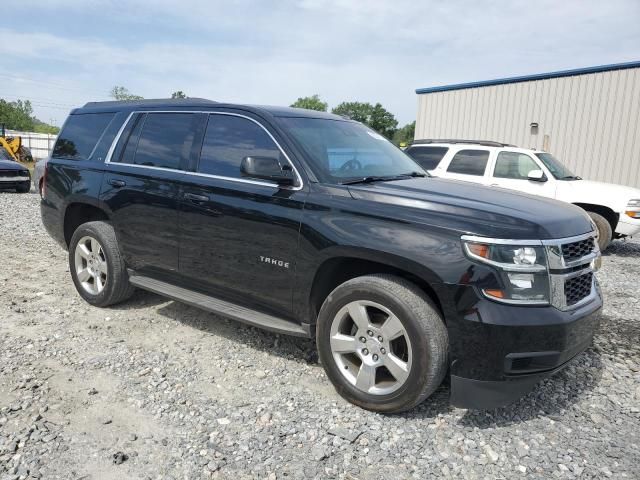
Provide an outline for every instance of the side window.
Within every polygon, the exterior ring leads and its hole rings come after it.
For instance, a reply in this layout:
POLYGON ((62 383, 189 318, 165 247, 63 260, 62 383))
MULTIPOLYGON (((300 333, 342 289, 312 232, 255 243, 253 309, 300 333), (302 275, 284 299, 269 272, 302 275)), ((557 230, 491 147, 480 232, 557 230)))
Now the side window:
POLYGON ((449 150, 447 147, 411 147, 405 151, 412 158, 425 170, 434 170, 449 150))
POLYGON ((133 118, 131 126, 126 128, 130 133, 122 154, 117 153, 113 161, 150 167, 168 168, 178 170, 182 160, 188 158, 191 150, 198 115, 191 113, 149 113, 145 115, 138 115, 133 118))
POLYGON ((88 159, 105 130, 115 115, 114 113, 96 113, 94 114, 80 114, 70 115, 59 135, 52 153, 52 158, 64 158, 78 160, 84 160, 88 159))
POLYGON ((247 156, 259 156, 276 158, 280 159, 280 150, 263 128, 252 121, 248 119, 231 115, 210 114, 203 144, 198 168, 198 172, 215 175, 236 178, 241 178, 240 165, 243 158, 247 156))
MULTIPOLYGON (((189 113, 148 113, 144 119, 137 142, 137 146, 132 162, 127 159, 127 163, 148 166, 172 169, 179 169, 181 160, 188 158, 193 141, 197 115, 189 113)), ((135 141, 136 125, 130 138, 130 142, 135 141)), ((129 145, 128 144, 123 156, 128 154, 129 145)))
POLYGON ((503 151, 499 153, 497 158, 493 176, 497 178, 517 179, 524 180, 528 179, 529 172, 533 170, 540 170, 540 168, 531 157, 525 154, 514 152, 503 151))
POLYGON ((446 172, 478 176, 483 176, 486 168, 490 152, 487 150, 461 150, 455 154, 448 167, 446 172))
POLYGON ((122 135, 124 141, 116 147, 112 160, 112 162, 119 162, 129 164, 133 164, 138 142, 139 136, 147 114, 136 114, 125 128, 122 135))

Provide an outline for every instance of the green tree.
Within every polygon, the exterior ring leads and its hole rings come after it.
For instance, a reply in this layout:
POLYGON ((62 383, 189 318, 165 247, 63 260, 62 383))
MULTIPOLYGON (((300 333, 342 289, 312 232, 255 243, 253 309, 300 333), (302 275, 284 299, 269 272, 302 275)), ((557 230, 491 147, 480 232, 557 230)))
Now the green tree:
POLYGON ((34 127, 33 110, 30 101, 26 100, 19 100, 10 102, 0 99, 0 123, 4 123, 7 129, 26 131, 31 131, 34 127))
POLYGON ((188 98, 186 94, 182 91, 176 91, 171 94, 171 98, 174 99, 183 99, 188 98))
POLYGON ((414 140, 415 134, 415 126, 416 122, 414 121, 396 130, 393 136, 393 141, 396 145, 400 145, 402 143, 409 144, 414 140))
POLYGON ((332 109, 332 113, 343 116, 362 123, 369 125, 369 122, 373 107, 370 103, 356 102, 341 102, 339 105, 332 109))
POLYGON ((344 102, 333 108, 332 113, 350 118, 351 119, 363 123, 389 139, 393 137, 398 123, 393 114, 388 111, 379 103, 372 105, 370 103, 358 102, 344 102))
POLYGON ((314 94, 314 95, 306 97, 300 97, 292 104, 289 106, 296 108, 301 108, 306 109, 326 112, 328 108, 328 104, 320 99, 318 94, 314 94))
POLYGON ((144 98, 144 97, 137 95, 131 93, 128 89, 123 86, 114 86, 110 92, 110 96, 116 100, 140 100, 144 98))

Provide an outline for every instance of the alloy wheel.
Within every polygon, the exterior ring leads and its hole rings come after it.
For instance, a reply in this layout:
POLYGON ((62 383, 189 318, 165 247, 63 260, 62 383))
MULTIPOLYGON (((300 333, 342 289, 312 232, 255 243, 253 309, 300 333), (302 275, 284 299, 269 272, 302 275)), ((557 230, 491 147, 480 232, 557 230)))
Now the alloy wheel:
POLYGON ((333 358, 342 374, 351 385, 368 394, 377 395, 386 395, 394 392, 403 386, 411 372, 412 358, 411 343, 406 330, 399 318, 383 305, 369 301, 353 301, 341 308, 332 321, 330 333, 330 345, 333 358))
POLYGON ((108 267, 105 254, 102 246, 96 239, 89 236, 83 236, 77 244, 75 250, 75 263, 76 275, 83 289, 91 295, 98 295, 104 290, 108 277, 108 267))

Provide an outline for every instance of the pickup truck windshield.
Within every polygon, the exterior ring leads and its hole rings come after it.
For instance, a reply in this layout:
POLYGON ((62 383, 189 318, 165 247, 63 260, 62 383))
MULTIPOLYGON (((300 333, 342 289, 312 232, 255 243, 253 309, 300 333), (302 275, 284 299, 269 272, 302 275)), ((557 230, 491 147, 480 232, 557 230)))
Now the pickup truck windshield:
POLYGON ((579 180, 582 179, 574 174, 558 160, 554 158, 551 154, 545 153, 536 153, 535 155, 540 159, 556 179, 561 180, 579 180))
POLYGON ((328 119, 289 117, 280 119, 286 129, 298 142, 313 162, 311 166, 321 181, 329 183, 355 183, 359 180, 372 181, 386 181, 399 179, 410 176, 427 176, 420 166, 381 135, 359 123, 328 119))

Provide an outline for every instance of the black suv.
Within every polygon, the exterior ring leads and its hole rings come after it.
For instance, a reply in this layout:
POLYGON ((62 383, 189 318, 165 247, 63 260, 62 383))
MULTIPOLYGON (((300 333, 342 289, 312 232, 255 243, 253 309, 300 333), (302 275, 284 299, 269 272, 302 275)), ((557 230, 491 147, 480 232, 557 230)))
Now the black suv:
POLYGON ((136 286, 247 323, 281 333, 316 338, 320 358, 328 376, 342 397, 365 408, 388 413, 411 409, 435 391, 448 373, 451 378, 451 404, 468 408, 490 408, 513 402, 590 345, 602 303, 594 271, 601 260, 591 221, 581 209, 560 202, 462 182, 428 178, 416 163, 384 138, 359 123, 329 114, 299 109, 222 104, 202 99, 91 103, 72 111, 61 131, 46 170, 42 218, 49 233, 68 251, 71 275, 79 294, 93 306, 108 306, 127 299, 136 286))

